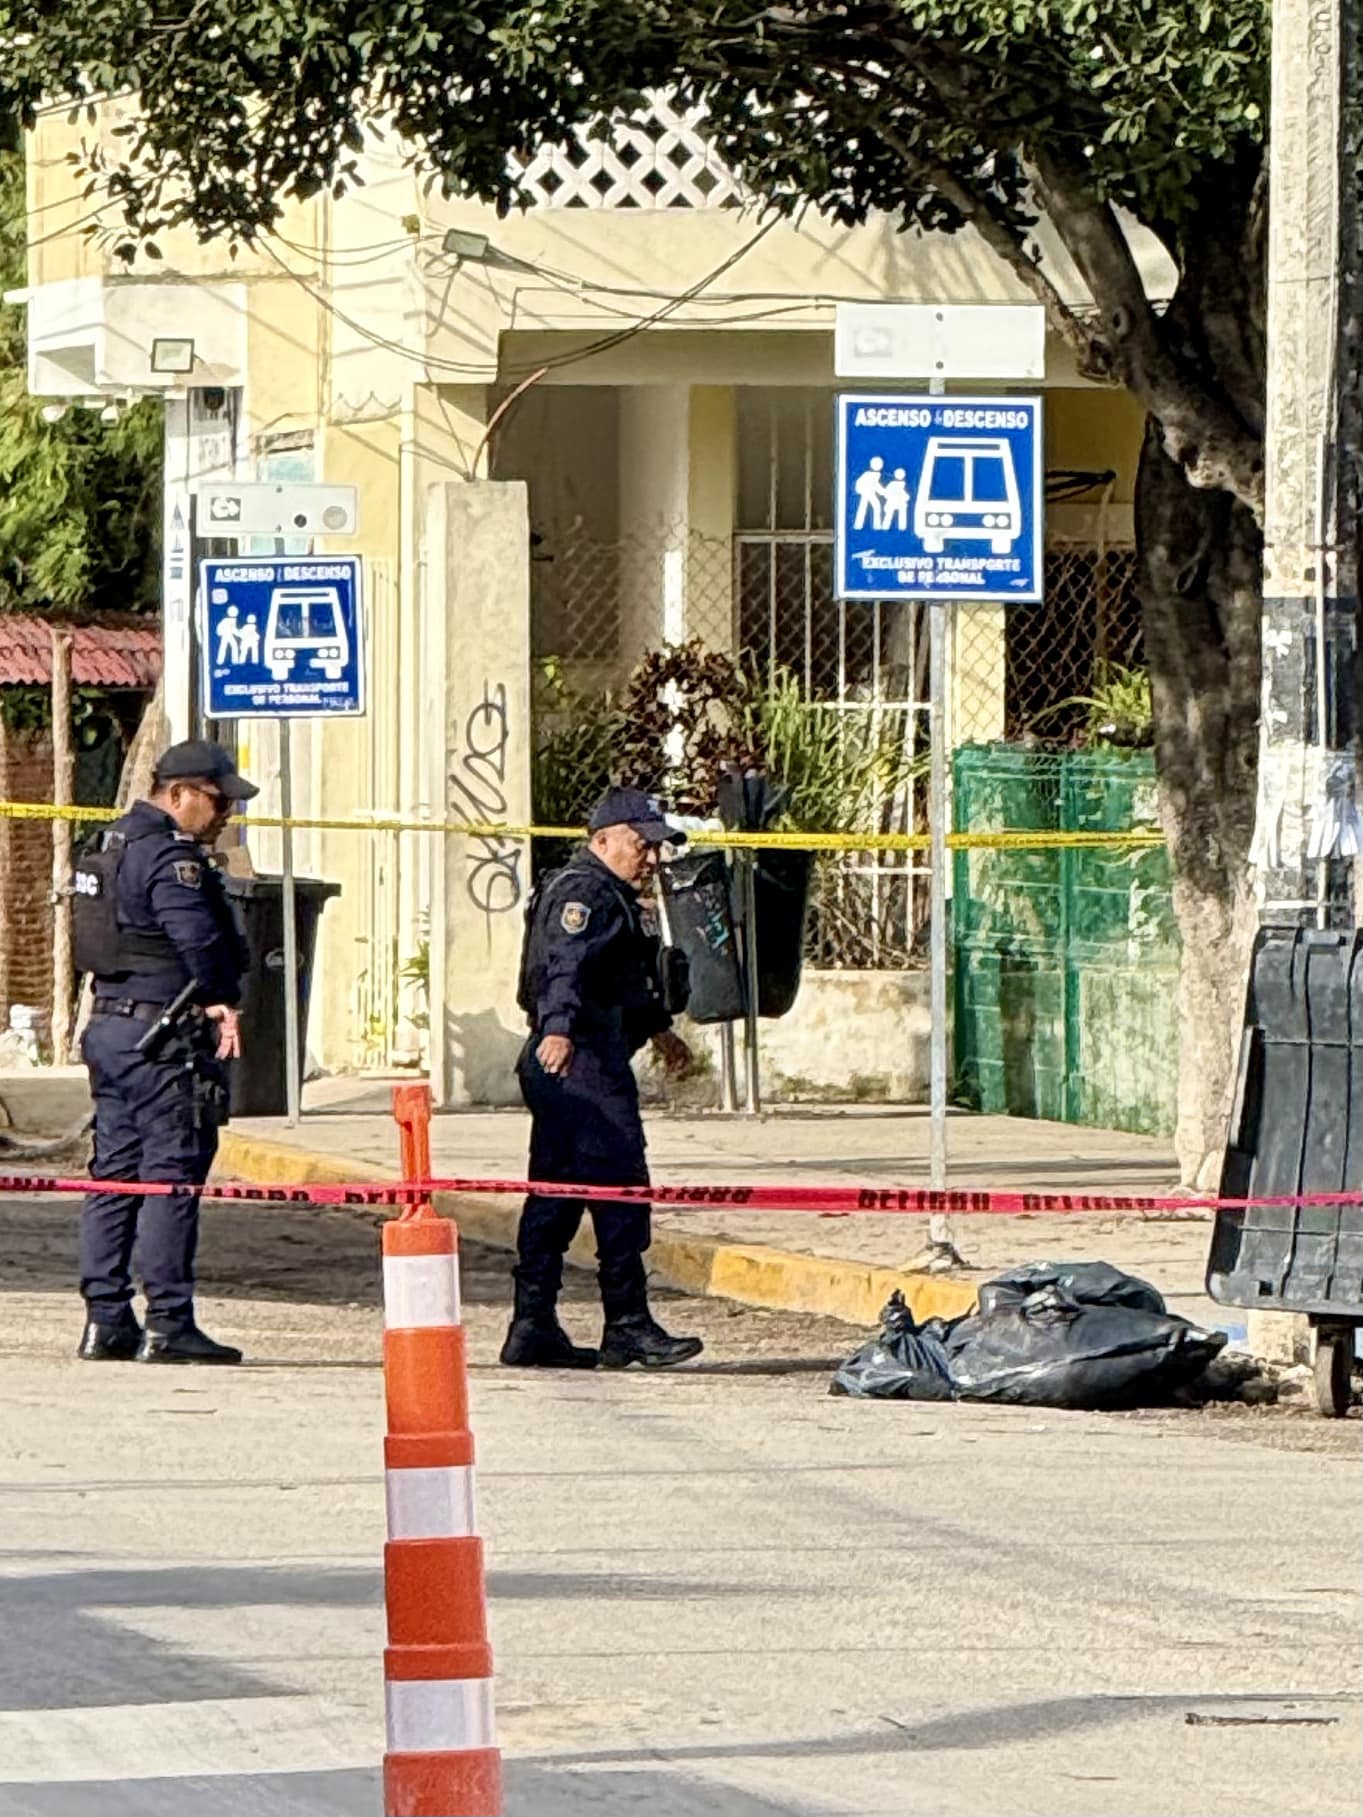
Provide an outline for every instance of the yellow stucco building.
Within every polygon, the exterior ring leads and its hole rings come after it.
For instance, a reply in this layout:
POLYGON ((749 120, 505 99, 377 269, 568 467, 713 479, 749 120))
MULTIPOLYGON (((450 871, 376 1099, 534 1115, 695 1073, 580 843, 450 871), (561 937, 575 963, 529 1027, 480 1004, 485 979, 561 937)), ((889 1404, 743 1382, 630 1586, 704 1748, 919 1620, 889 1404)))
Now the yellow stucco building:
MULTIPOLYGON (((920 665, 909 606, 841 607, 831 592, 833 325, 838 301, 1026 302, 1014 277, 974 235, 904 235, 885 219, 847 230, 813 215, 774 223, 747 205, 695 126, 659 99, 650 118, 615 141, 547 153, 524 173, 530 208, 510 218, 427 194, 398 147, 364 154, 361 189, 296 208, 255 248, 171 236, 127 265, 114 256, 112 222, 68 159, 93 129, 48 112, 29 140, 31 389, 73 403, 160 392, 167 402, 167 702, 176 736, 187 735, 195 712, 188 546, 196 487, 210 478, 321 480, 358 489, 358 534, 318 546, 366 558, 371 709, 363 720, 296 727, 294 805, 300 816, 424 820, 528 816, 531 665, 556 654, 586 683, 618 681, 646 648, 690 635, 796 671, 809 691, 853 705, 898 689, 912 708, 920 665), (153 371, 156 341, 193 340, 191 372, 153 371)), ((414 970, 430 940, 432 1065, 448 1102, 508 1096, 516 952, 528 864, 520 847, 406 832, 313 831, 297 839, 298 869, 343 886, 325 918, 309 1045, 325 1068, 392 1064, 424 1041, 414 970)), ((1047 467, 1088 478, 1048 514, 1052 546, 1077 552, 1066 582, 1076 617, 1099 611, 1106 554, 1128 548, 1141 419, 1125 395, 1084 385, 1059 342, 1047 345, 1047 467)), ((1002 736, 1007 715, 1002 612, 976 614, 952 664, 955 736, 1002 736)), ((265 721, 239 726, 241 760, 277 804, 278 738, 265 721)), ((903 980, 862 1014, 902 1047, 903 980)), ((1079 276, 1053 251, 1047 266, 1064 296, 1084 300, 1079 276)), ((278 866, 277 837, 259 828, 250 841, 258 869, 278 866)), ((1137 246, 1152 292, 1172 281, 1155 248, 1137 246)), ((113 147, 114 105, 95 128, 113 147)))

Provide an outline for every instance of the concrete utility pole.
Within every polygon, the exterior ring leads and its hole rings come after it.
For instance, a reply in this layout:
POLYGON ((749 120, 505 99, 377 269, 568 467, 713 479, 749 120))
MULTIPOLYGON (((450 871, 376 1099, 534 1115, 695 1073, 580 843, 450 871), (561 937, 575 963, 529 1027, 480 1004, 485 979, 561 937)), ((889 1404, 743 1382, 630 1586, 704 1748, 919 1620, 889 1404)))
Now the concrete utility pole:
MULTIPOLYGON (((1348 927, 1363 916, 1363 860, 1356 843, 1360 781, 1359 543, 1363 461, 1363 0, 1273 0, 1268 315, 1267 479, 1263 622, 1263 683, 1255 854, 1264 923, 1348 927)), ((1249 1339, 1255 1353, 1291 1361, 1308 1343, 1305 1320, 1292 1315, 1250 1312, 1249 1339)))
POLYGON ((194 736, 194 641, 192 623, 192 606, 195 582, 191 534, 193 508, 190 493, 189 405, 186 398, 167 397, 164 406, 163 578, 162 593, 164 705, 169 742, 181 742, 194 736))
POLYGON ((1273 0, 1268 321, 1267 479, 1263 630, 1263 700, 1256 850, 1264 921, 1279 924, 1353 922, 1349 865, 1318 858, 1352 856, 1349 838, 1321 836, 1321 825, 1346 826, 1362 793, 1356 788, 1359 521, 1363 474, 1363 0, 1273 0))

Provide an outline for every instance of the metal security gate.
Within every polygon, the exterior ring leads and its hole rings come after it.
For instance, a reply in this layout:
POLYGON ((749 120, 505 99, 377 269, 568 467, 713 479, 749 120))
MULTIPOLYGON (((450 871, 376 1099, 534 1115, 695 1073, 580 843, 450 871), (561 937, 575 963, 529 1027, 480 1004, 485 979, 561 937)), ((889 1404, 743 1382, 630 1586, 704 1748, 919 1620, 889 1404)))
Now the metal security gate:
MULTIPOLYGON (((847 603, 832 597, 832 539, 821 531, 808 534, 741 532, 736 538, 738 648, 772 682, 784 671, 798 680, 805 698, 845 716, 849 748, 867 731, 877 740, 889 725, 904 751, 907 780, 877 795, 867 824, 842 831, 921 832, 926 828, 926 768, 929 728, 926 686, 927 639, 924 609, 919 603, 847 603)), ((825 969, 898 969, 915 961, 915 941, 926 918, 928 878, 926 854, 852 853, 823 865, 812 921, 810 964, 825 969)))
MULTIPOLYGON (((739 509, 742 527, 735 536, 735 645, 741 657, 772 683, 783 673, 795 678, 804 697, 846 717, 849 749, 868 729, 875 737, 890 727, 903 747, 907 780, 875 796, 865 823, 847 831, 922 832, 927 827, 928 645, 926 611, 919 602, 845 602, 834 597, 831 462, 833 400, 831 391, 751 391, 741 395, 738 421, 739 509)), ((927 917, 929 878, 927 853, 851 853, 822 865, 811 925, 810 964, 823 969, 898 969, 925 958, 916 948, 927 917)))

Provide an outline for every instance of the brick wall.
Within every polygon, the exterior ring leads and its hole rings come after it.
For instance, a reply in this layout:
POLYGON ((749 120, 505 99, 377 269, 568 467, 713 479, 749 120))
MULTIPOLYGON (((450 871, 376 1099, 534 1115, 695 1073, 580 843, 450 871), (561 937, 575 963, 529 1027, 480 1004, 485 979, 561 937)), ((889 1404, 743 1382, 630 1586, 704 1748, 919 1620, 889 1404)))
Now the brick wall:
MULTIPOLYGON (((49 1009, 52 991, 52 908, 51 904, 52 836, 49 822, 0 819, 0 1029, 8 1027, 10 1006, 21 1003, 49 1009)), ((51 803, 53 779, 52 747, 49 740, 31 741, 8 734, 0 721, 0 799, 51 803)))

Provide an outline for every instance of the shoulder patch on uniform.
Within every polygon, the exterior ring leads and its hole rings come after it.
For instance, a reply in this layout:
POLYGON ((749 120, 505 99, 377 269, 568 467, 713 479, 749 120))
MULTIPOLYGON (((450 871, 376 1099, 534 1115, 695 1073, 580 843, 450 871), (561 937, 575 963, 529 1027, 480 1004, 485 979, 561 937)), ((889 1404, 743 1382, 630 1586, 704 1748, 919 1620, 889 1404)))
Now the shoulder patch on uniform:
POLYGON ((199 861, 178 860, 173 863, 173 870, 177 881, 183 886, 196 889, 201 887, 202 867, 199 861))
POLYGON ((590 920, 591 910, 589 906, 579 901, 573 900, 564 904, 560 916, 560 925, 565 932, 571 935, 579 934, 585 930, 590 920))

